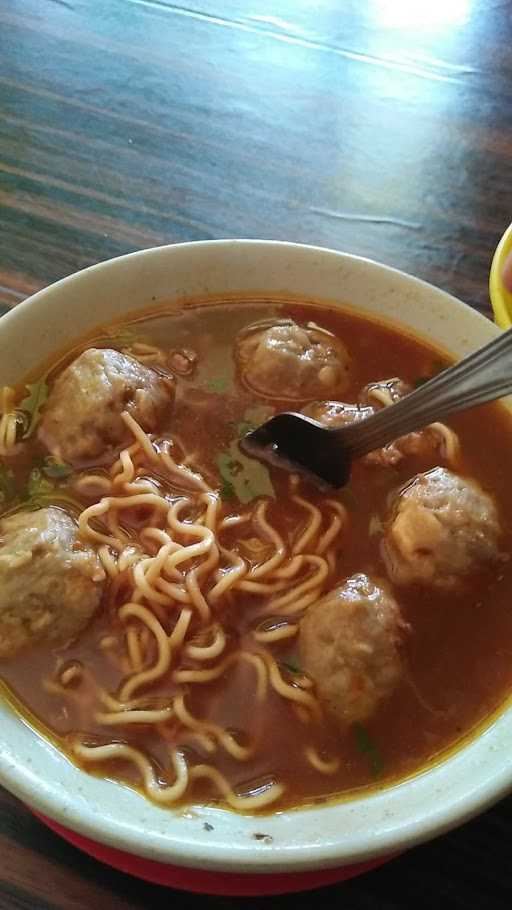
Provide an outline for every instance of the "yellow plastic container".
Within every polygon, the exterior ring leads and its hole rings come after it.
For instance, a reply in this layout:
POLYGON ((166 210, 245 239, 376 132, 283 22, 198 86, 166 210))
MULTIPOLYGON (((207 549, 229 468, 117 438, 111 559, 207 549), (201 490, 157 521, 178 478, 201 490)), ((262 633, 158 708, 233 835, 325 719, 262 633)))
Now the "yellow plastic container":
POLYGON ((512 326, 512 293, 506 289, 501 278, 505 262, 508 255, 512 253, 512 223, 505 232, 500 241, 496 249, 491 265, 489 281, 489 292, 496 322, 501 328, 506 329, 512 326))

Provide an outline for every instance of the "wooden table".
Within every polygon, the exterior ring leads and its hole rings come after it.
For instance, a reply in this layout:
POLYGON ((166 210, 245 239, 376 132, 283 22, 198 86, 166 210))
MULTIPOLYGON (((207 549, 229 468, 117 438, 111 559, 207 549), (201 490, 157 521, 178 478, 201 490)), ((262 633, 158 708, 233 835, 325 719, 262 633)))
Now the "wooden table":
MULTIPOLYGON (((163 0, 0 0, 0 306, 10 308, 35 290, 89 264, 139 248, 177 241, 225 237, 262 237, 314 243, 373 257, 432 281, 489 314, 487 279, 492 252, 511 215, 512 155, 512 3, 502 0, 255 0, 190 0, 184 5, 163 0)), ((359 879, 327 889, 316 898, 352 908, 510 908, 512 880, 511 798, 468 825, 359 879)), ((113 872, 58 840, 7 793, 0 791, 0 908, 164 908, 175 900, 188 907, 199 906, 201 899, 169 892, 113 872)), ((312 896, 273 899, 281 907, 307 906, 312 896)), ((205 897, 211 906, 230 907, 238 901, 205 897)))

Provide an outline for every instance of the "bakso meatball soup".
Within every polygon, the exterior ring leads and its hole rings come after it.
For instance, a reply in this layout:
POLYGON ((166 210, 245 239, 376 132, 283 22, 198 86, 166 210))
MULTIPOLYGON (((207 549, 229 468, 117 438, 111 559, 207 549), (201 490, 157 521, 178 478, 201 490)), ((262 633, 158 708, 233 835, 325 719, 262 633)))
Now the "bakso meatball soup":
POLYGON ((344 308, 282 299, 203 300, 141 313, 126 322, 101 327, 12 386, 0 389, 0 678, 3 692, 35 728, 85 771, 137 789, 145 798, 167 807, 212 802, 240 812, 266 812, 328 800, 395 783, 444 755, 493 716, 512 690, 512 568, 510 564, 512 495, 507 469, 512 457, 512 423, 504 406, 493 404, 406 435, 354 463, 350 482, 339 490, 321 487, 299 474, 248 456, 239 443, 250 430, 282 410, 303 411, 331 428, 357 422, 394 403, 449 364, 448 358, 416 338, 344 308))

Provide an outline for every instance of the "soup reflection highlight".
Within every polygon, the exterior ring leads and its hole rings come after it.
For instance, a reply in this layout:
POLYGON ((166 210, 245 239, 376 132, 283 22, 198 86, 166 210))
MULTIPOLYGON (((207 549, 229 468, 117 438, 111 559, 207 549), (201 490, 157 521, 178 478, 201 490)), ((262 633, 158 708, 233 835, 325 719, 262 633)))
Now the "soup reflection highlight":
POLYGON ((173 309, 101 330, 16 389, 3 388, 0 400, 0 672, 7 688, 76 763, 86 770, 135 786, 159 805, 216 801, 242 812, 279 809, 389 783, 415 771, 461 739, 502 703, 512 684, 509 543, 512 502, 504 470, 512 448, 510 420, 495 404, 407 435, 356 463, 347 489, 320 491, 299 475, 262 464, 239 451, 238 440, 254 426, 280 410, 301 409, 332 427, 356 421, 395 401, 444 366, 447 360, 418 340, 350 312, 316 305, 257 300, 173 309))

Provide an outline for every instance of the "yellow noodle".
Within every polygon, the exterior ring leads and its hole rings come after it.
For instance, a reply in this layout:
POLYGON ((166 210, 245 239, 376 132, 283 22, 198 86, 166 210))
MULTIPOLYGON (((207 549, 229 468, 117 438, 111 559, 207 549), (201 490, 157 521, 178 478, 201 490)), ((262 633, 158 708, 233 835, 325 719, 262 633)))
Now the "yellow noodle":
POLYGON ((182 482, 193 489, 205 492, 210 489, 202 477, 186 466, 177 464, 170 454, 169 448, 169 444, 166 440, 159 453, 160 461, 170 474, 176 476, 182 482))
POLYGON ((384 407, 390 406, 394 403, 389 388, 379 386, 368 389, 367 396, 368 402, 372 399, 384 407))
POLYGON ((144 571, 145 579, 148 584, 152 584, 156 578, 160 575, 163 567, 169 554, 175 552, 176 548, 172 541, 163 545, 154 557, 144 560, 144 571))
POLYGON ((125 449, 120 452, 119 459, 122 469, 120 473, 116 474, 113 481, 113 486, 118 486, 133 481, 135 474, 135 468, 130 453, 128 449, 125 449))
POLYGON ((210 682, 221 677, 232 664, 240 660, 250 663, 256 671, 256 699, 261 702, 265 699, 268 685, 268 674, 265 662, 259 654, 241 650, 230 655, 214 667, 205 670, 197 669, 178 669, 173 672, 173 681, 180 684, 187 683, 194 683, 201 684, 210 682))
POLYGON ((141 709, 135 709, 109 713, 97 712, 94 718, 97 723, 104 725, 110 725, 114 726, 128 724, 155 724, 164 722, 170 719, 173 715, 173 709, 171 707, 157 710, 141 709))
POLYGON ((302 568, 304 561, 304 556, 302 555, 291 558, 286 566, 282 566, 273 573, 273 577, 279 579, 290 578, 296 575, 298 571, 302 568))
POLYGON ((105 515, 110 507, 110 497, 106 498, 102 498, 99 503, 96 503, 85 509, 79 516, 79 532, 81 537, 105 544, 120 552, 126 544, 122 541, 97 531, 89 526, 89 520, 105 515))
POLYGON ((0 455, 5 456, 13 454, 16 449, 17 419, 17 415, 14 408, 15 396, 14 389, 8 386, 4 386, 1 390, 0 399, 0 410, 1 414, 0 423, 0 455))
POLYGON ((336 513, 332 518, 330 525, 321 536, 317 544, 316 551, 316 555, 321 555, 325 552, 347 521, 347 511, 344 505, 335 500, 330 499, 325 502, 336 513))
POLYGON ((149 461, 157 464, 159 460, 159 456, 149 436, 144 431, 133 417, 127 411, 123 411, 121 416, 126 425, 145 454, 149 461))
POLYGON ((165 366, 166 362, 166 357, 162 350, 152 345, 148 345, 141 343, 134 343, 133 345, 122 350, 122 353, 127 354, 142 363, 155 364, 161 366, 165 366))
POLYGON ((106 544, 102 544, 98 549, 98 554, 102 565, 106 572, 111 578, 115 578, 119 573, 118 561, 112 554, 109 548, 106 544))
POLYGON ((97 690, 97 696, 102 705, 107 708, 109 712, 113 713, 120 712, 125 712, 138 709, 149 710, 160 710, 162 707, 161 702, 164 701, 163 709, 167 710, 171 707, 169 704, 170 697, 161 695, 156 698, 149 694, 124 701, 120 701, 104 690, 98 687, 97 690))
POLYGON ((133 671, 139 672, 142 668, 144 662, 141 650, 138 629, 129 626, 126 632, 127 648, 133 671))
POLYGON ((15 390, 9 386, 4 386, 0 388, 0 413, 3 415, 11 413, 14 409, 15 401, 15 390))
POLYGON ((268 654, 261 654, 268 667, 271 685, 278 694, 285 698, 298 703, 309 709, 314 717, 318 719, 321 715, 321 710, 318 702, 310 692, 305 691, 299 686, 286 683, 279 671, 278 665, 272 656, 268 654))
POLYGON ((234 515, 225 517, 219 524, 219 531, 250 521, 252 517, 250 513, 248 513, 241 515, 234 515))
POLYGON ((167 595, 167 602, 169 605, 169 600, 175 600, 180 603, 187 604, 191 604, 191 597, 184 587, 171 582, 167 582, 164 578, 160 577, 156 579, 155 585, 161 593, 167 595))
POLYGON ((192 616, 192 610, 185 608, 181 610, 181 612, 175 626, 169 638, 169 644, 172 651, 176 650, 181 647, 185 639, 192 616))
POLYGON ((274 593, 285 590, 289 587, 286 581, 277 581, 273 583, 256 582, 252 582, 243 577, 236 585, 236 589, 250 593, 263 594, 274 593))
POLYGON ((0 419, 0 455, 7 456, 14 454, 17 447, 16 446, 17 421, 16 414, 4 414, 0 419))
POLYGON ((211 547, 207 558, 201 562, 198 566, 193 569, 194 576, 199 580, 206 576, 208 576, 214 568, 216 568, 219 562, 219 548, 214 540, 211 547))
MULTIPOLYGON (((151 557, 142 560, 135 566, 133 571, 135 586, 149 602, 163 605, 167 607, 170 606, 171 598, 176 596, 174 592, 175 585, 170 586, 173 588, 172 594, 168 592, 163 593, 155 589, 147 582, 145 572, 146 566, 151 565, 153 560, 151 557)), ((185 602, 189 603, 189 596, 185 595, 185 602)), ((156 580, 160 582, 161 578, 156 580)))
POLYGON ((140 551, 134 546, 129 545, 121 552, 118 558, 118 568, 121 573, 131 566, 133 566, 141 557, 140 551))
POLYGON ((137 767, 142 778, 146 794, 153 800, 162 804, 169 804, 175 802, 183 796, 187 788, 189 777, 187 764, 183 754, 174 749, 171 754, 171 758, 176 778, 174 784, 164 787, 158 783, 153 767, 147 758, 138 749, 119 743, 100 746, 88 746, 75 740, 71 747, 75 756, 83 761, 92 762, 98 762, 122 759, 129 761, 137 767))
POLYGON ((153 667, 134 674, 122 686, 120 692, 121 701, 128 699, 138 688, 163 676, 169 668, 171 661, 171 652, 169 641, 161 624, 147 608, 135 603, 126 603, 119 611, 119 616, 122 620, 135 617, 147 626, 153 634, 156 640, 158 651, 158 658, 153 667))
POLYGON ((207 504, 207 507, 205 521, 205 526, 215 533, 219 509, 221 504, 220 496, 217 492, 210 491, 203 494, 200 499, 207 504))
POLYGON ((186 588, 190 597, 190 601, 197 611, 203 623, 207 623, 209 621, 211 614, 210 608, 204 596, 201 591, 196 578, 195 571, 191 570, 186 576, 185 581, 186 588))
POLYGON ((197 765, 190 769, 190 779, 207 778, 211 780, 227 803, 233 808, 239 811, 253 811, 266 807, 280 798, 283 794, 285 789, 282 784, 272 781, 261 793, 244 795, 237 795, 233 790, 223 775, 215 768, 208 764, 197 765))
POLYGON ((111 648, 117 646, 117 638, 112 635, 108 635, 102 637, 99 642, 99 644, 102 649, 106 649, 111 648))
MULTIPOLYGON (((281 616, 296 616, 304 611, 309 606, 318 600, 322 593, 321 587, 317 587, 312 590, 302 595, 300 599, 285 606, 279 609, 281 616)), ((328 566, 326 562, 326 572, 328 575, 328 566)))
POLYGON ((311 589, 320 589, 321 585, 328 575, 328 566, 326 560, 322 557, 314 555, 308 555, 303 557, 305 563, 316 566, 316 570, 310 577, 281 596, 271 601, 265 608, 264 613, 282 613, 284 608, 290 606, 290 610, 284 611, 285 613, 292 612, 297 612, 303 607, 298 605, 301 601, 301 596, 311 591, 311 589))
POLYGON ((82 678, 83 674, 82 668, 75 664, 69 667, 61 674, 60 681, 63 686, 67 686, 77 680, 82 678))
POLYGON ((266 518, 266 514, 269 502, 265 500, 257 505, 253 518, 253 523, 260 531, 265 539, 269 540, 275 547, 275 554, 263 563, 250 569, 247 576, 252 580, 269 574, 283 562, 286 554, 286 548, 282 539, 275 529, 269 524, 266 518))
POLYGON ((329 760, 322 759, 314 746, 307 746, 304 751, 305 757, 316 770, 325 775, 330 775, 336 773, 339 769, 341 763, 339 758, 333 758, 329 760))
POLYGON ((230 733, 217 724, 201 720, 192 716, 184 704, 184 695, 181 693, 174 698, 173 706, 176 717, 180 720, 183 725, 190 729, 208 734, 214 737, 232 757, 239 761, 247 761, 253 754, 253 748, 241 746, 230 733))
POLYGON ((180 499, 171 506, 168 515, 168 524, 175 533, 180 533, 186 536, 199 537, 200 539, 198 543, 182 547, 180 551, 170 554, 166 560, 165 567, 167 571, 192 558, 203 555, 208 552, 215 543, 214 535, 209 528, 190 522, 179 521, 179 513, 189 504, 187 499, 180 499))
POLYGON ((238 555, 222 548, 222 555, 232 560, 232 567, 228 569, 221 569, 220 576, 208 593, 208 599, 210 603, 214 604, 232 588, 236 587, 247 571, 247 567, 245 561, 238 555))
POLYGON ((162 349, 154 345, 149 344, 144 342, 134 342, 132 346, 131 345, 131 350, 137 354, 156 354, 161 355, 163 358, 164 356, 162 349))
POLYGON ((457 461, 460 455, 460 445, 458 437, 456 433, 443 423, 435 422, 428 427, 439 437, 441 444, 441 450, 444 457, 451 463, 457 461))
POLYGON ((144 506, 151 506, 158 510, 167 512, 169 509, 169 504, 164 497, 157 493, 142 493, 128 496, 118 497, 109 497, 107 500, 109 507, 115 510, 119 510, 139 507, 144 506))
POLYGON ((263 629, 256 629, 253 633, 254 639, 260 643, 271 644, 280 641, 288 639, 295 636, 299 629, 298 624, 286 623, 267 630, 263 629))
POLYGON ((169 534, 165 531, 156 527, 145 527, 141 529, 139 536, 141 543, 145 544, 146 541, 157 544, 159 548, 163 545, 167 544, 171 544, 177 548, 181 546, 181 545, 173 541, 169 534))
POLYGON ((191 740, 197 742, 200 748, 201 748, 209 754, 214 754, 217 750, 217 745, 213 739, 205 734, 204 733, 186 730, 184 736, 180 738, 180 741, 187 741, 191 740))
POLYGON ((119 520, 119 514, 117 510, 110 510, 106 513, 105 522, 109 531, 113 538, 124 542, 125 548, 129 545, 130 537, 120 525, 119 520))
POLYGON ((303 552, 310 545, 317 535, 321 525, 322 516, 319 508, 298 495, 294 495, 291 500, 297 503, 309 513, 311 517, 303 532, 299 536, 292 548, 292 554, 296 555, 303 552))
POLYGON ((226 637, 223 628, 217 625, 213 628, 214 633, 213 640, 209 646, 200 646, 190 643, 185 649, 185 653, 189 658, 201 661, 215 659, 221 655, 226 645, 226 637))
MULTIPOLYGON (((141 451, 141 447, 140 442, 136 441, 122 451, 128 452, 129 457, 133 460, 141 451)), ((123 471, 123 463, 119 455, 117 459, 113 464, 110 469, 110 473, 113 478, 118 474, 123 471)))
POLYGON ((197 683, 199 684, 211 682, 221 677, 230 664, 229 658, 214 667, 207 669, 179 669, 174 671, 172 675, 173 681, 178 684, 189 683, 197 683))
POLYGON ((126 482, 122 485, 123 491, 125 495, 137 495, 145 493, 160 495, 160 492, 158 483, 146 477, 142 477, 130 482, 126 482))

